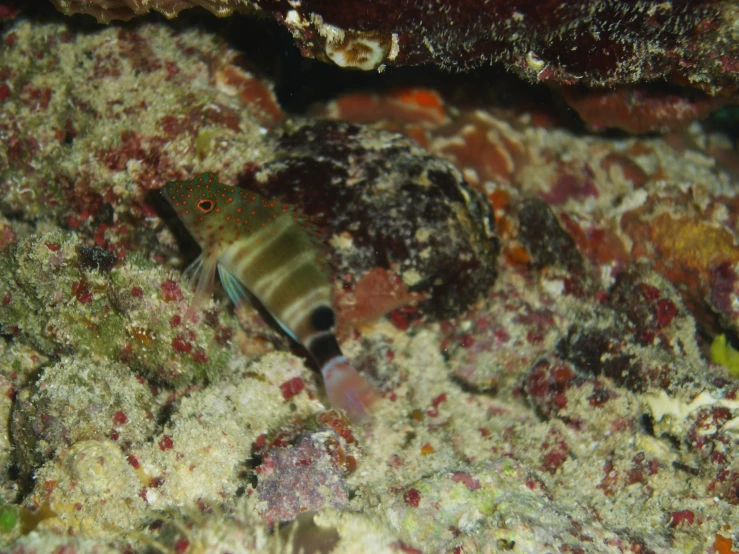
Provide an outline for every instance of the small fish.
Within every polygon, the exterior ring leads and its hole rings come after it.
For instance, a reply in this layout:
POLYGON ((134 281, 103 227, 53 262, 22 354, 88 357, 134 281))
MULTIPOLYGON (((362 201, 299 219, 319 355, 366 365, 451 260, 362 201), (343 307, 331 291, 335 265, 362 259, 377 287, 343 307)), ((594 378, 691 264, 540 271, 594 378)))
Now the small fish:
POLYGON ((276 200, 270 200, 247 190, 222 184, 213 173, 204 173, 190 180, 167 182, 162 192, 202 250, 201 254, 185 273, 197 286, 194 299, 187 316, 211 294, 216 270, 227 293, 237 308, 253 296, 265 307, 288 335, 305 346, 320 368, 330 403, 335 407, 345 410, 352 420, 360 420, 366 416, 377 397, 376 391, 366 379, 359 375, 342 353, 333 333, 335 320, 330 283, 322 254, 310 229, 291 206, 276 200))

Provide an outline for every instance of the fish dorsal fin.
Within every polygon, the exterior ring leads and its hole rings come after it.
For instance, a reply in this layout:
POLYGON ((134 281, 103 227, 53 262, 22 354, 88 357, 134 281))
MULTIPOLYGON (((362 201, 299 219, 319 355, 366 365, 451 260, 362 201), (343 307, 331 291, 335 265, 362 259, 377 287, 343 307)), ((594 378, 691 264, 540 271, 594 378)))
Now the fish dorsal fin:
MULTIPOLYGON (((235 306, 237 311, 246 303, 254 304, 251 293, 246 288, 235 276, 219 264, 218 269, 220 280, 227 294, 235 306)), ((289 328, 278 318, 273 314, 267 310, 267 312, 272 318, 283 330, 288 336, 297 342, 299 342, 293 331, 289 328)), ((263 307, 263 303, 257 298, 258 303, 263 307)))
POLYGON ((217 258, 213 257, 206 257, 202 253, 185 271, 183 276, 188 279, 188 284, 191 291, 195 287, 194 297, 185 315, 185 321, 190 320, 196 310, 200 308, 212 295, 217 264, 217 258))

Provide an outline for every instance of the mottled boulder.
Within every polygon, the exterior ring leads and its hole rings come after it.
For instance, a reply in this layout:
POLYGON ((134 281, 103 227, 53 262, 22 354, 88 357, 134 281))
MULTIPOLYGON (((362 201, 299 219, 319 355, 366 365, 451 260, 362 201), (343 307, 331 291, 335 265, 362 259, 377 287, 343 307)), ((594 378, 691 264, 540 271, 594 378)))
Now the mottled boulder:
POLYGON ((45 369, 36 383, 19 391, 12 414, 11 433, 17 450, 19 465, 24 473, 29 473, 63 449, 83 440, 113 439, 125 449, 144 443, 156 428, 156 402, 149 388, 123 365, 89 358, 65 359, 45 369))

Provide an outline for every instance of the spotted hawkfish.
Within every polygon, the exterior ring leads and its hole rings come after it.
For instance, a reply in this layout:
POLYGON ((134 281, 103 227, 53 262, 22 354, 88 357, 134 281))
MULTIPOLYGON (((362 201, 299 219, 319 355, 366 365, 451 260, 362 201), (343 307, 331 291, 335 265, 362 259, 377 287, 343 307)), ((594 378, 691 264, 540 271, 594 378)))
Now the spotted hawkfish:
POLYGON ((289 336, 303 345, 320 367, 329 400, 332 406, 345 410, 352 420, 362 420, 368 413, 378 395, 371 384, 355 370, 343 354, 333 333, 336 319, 332 301, 332 288, 316 234, 294 207, 244 189, 221 184, 213 173, 204 173, 189 180, 168 182, 163 189, 163 194, 201 248, 201 254, 186 272, 196 290, 190 312, 212 294, 216 268, 225 291, 238 309, 244 303, 255 297, 289 336))

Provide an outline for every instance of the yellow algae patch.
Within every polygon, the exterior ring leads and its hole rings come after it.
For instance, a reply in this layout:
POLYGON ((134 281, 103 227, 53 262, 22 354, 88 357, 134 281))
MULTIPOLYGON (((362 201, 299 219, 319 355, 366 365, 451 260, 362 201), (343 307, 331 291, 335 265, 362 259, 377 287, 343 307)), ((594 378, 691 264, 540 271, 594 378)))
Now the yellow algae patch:
POLYGON ((727 261, 739 261, 739 248, 735 243, 733 234, 725 229, 716 227, 707 223, 689 218, 674 218, 667 214, 661 214, 653 219, 651 225, 651 233, 652 239, 663 255, 676 261, 701 271, 707 269, 712 265, 727 261))
POLYGON ((710 349, 712 361, 717 364, 725 366, 734 377, 739 377, 739 351, 733 348, 725 334, 721 334, 716 337, 712 343, 710 349))

